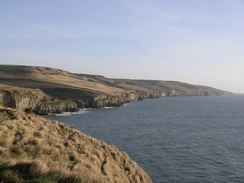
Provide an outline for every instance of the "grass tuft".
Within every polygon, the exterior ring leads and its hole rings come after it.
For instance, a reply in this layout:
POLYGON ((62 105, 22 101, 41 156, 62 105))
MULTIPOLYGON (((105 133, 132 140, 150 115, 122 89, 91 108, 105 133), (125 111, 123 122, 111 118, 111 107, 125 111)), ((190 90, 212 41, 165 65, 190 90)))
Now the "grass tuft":
POLYGON ((4 111, 0 110, 0 122, 1 122, 5 120, 11 120, 16 119, 17 116, 16 116, 14 112, 10 111, 4 111))

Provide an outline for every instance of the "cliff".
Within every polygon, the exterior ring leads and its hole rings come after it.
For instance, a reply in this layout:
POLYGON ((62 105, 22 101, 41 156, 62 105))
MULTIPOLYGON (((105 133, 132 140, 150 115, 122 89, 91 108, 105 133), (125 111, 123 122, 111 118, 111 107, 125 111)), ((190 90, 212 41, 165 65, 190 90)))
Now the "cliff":
MULTIPOLYGON (((45 67, 28 66, 0 65, 0 84, 24 88, 28 88, 31 90, 35 89, 34 94, 29 93, 27 97, 22 96, 18 98, 16 93, 10 92, 8 103, 15 103, 15 108, 24 109, 29 109, 30 111, 34 111, 40 114, 45 114, 53 112, 74 111, 84 107, 94 107, 92 108, 100 107, 119 106, 125 103, 148 98, 156 98, 164 96, 205 96, 230 94, 230 92, 223 91, 209 87, 189 84, 175 81, 140 80, 116 79, 112 79, 97 75, 77 74, 57 69, 45 67), (50 99, 43 102, 42 95, 47 95, 50 99), (35 92, 40 92, 36 95, 35 92)), ((9 105, 2 105, 7 107, 9 105)), ((6 97, 6 91, 5 92, 5 99, 6 97)))
MULTIPOLYGON (((32 111, 39 114, 60 113, 67 111, 71 111, 73 112, 78 110, 79 108, 77 103, 70 100, 61 100, 53 98, 45 94, 45 93, 38 89, 23 88, 19 87, 15 87, 7 85, 4 85, 0 84, 0 107, 9 107, 15 109, 17 109, 21 111, 30 112, 32 111)), ((81 104, 80 107, 82 107, 81 104)))
POLYGON ((17 111, 12 109, 0 108, 0 182, 38 182, 47 180, 50 182, 81 182, 126 183, 148 183, 152 182, 148 176, 126 153, 118 151, 114 146, 107 145, 106 143, 86 135, 71 127, 65 125, 56 121, 50 121, 38 116, 17 111))

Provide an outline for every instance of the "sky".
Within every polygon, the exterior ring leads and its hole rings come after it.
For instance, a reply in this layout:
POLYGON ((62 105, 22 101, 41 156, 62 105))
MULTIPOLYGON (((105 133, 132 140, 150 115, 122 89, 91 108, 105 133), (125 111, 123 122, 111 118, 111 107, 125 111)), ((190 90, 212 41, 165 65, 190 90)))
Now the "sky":
POLYGON ((0 64, 47 66, 66 70, 75 73, 96 74, 111 78, 164 80, 177 81, 193 84, 204 85, 236 93, 244 93, 244 0, 173 0, 68 0, 0 0, 0 64))

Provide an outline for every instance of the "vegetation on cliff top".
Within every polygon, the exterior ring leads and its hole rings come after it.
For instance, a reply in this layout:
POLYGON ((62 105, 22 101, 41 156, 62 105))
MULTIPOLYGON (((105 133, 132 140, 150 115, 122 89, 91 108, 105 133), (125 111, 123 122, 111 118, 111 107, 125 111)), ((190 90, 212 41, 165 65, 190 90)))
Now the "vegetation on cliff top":
POLYGON ((93 138, 86 135, 73 128, 56 121, 50 121, 38 116, 32 114, 28 114, 18 111, 12 109, 0 108, 0 182, 87 182, 99 182, 103 183, 106 182, 129 183, 143 182, 148 183, 152 182, 145 172, 132 161, 126 153, 120 152, 113 146, 107 145, 106 143, 93 138))
POLYGON ((155 94, 159 97, 162 96, 181 95, 185 95, 189 96, 194 95, 221 95, 229 93, 224 91, 208 87, 195 85, 173 81, 142 80, 116 79, 112 79, 97 75, 79 74, 72 73, 65 71, 57 69, 45 67, 27 66, 1 65, 0 70, 0 82, 4 84, 16 86, 34 88, 38 88, 48 95, 58 98, 83 99, 87 97, 92 97, 100 95, 120 95, 132 93, 137 93, 143 95, 155 94))

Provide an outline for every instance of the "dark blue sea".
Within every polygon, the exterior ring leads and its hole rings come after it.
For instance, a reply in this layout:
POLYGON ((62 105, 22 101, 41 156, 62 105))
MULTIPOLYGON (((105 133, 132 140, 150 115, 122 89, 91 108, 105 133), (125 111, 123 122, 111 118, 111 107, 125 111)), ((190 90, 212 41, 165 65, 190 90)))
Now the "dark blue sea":
POLYGON ((92 109, 85 109, 73 114, 67 113, 57 116, 45 116, 46 118, 56 120, 75 127, 82 132, 98 139, 102 140, 111 145, 115 145, 120 151, 124 151, 145 170, 155 183, 244 183, 244 94, 234 94, 236 95, 200 97, 165 97, 157 99, 148 99, 141 101, 127 104, 123 106, 114 108, 92 109))

